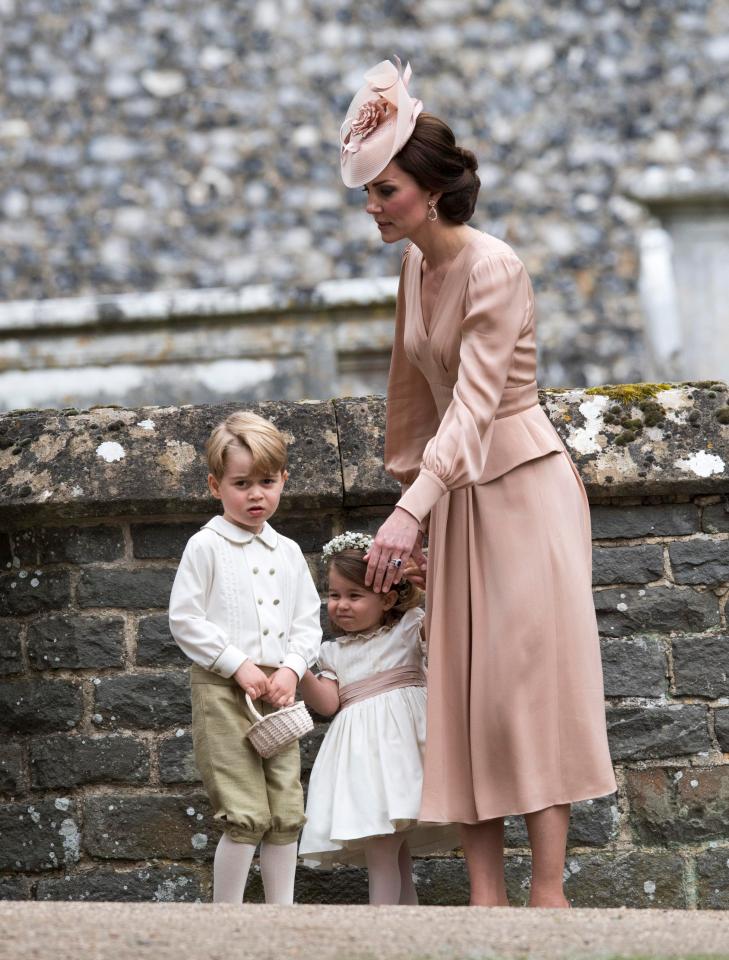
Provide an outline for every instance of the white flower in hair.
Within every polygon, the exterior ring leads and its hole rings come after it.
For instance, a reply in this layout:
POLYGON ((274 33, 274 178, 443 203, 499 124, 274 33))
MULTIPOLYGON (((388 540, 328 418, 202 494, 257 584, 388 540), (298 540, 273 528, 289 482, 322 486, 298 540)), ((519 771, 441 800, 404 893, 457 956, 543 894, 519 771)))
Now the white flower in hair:
POLYGON ((348 531, 335 537, 323 546, 322 551, 322 559, 326 561, 330 559, 336 554, 350 549, 366 551, 369 550, 373 542, 373 538, 369 535, 365 533, 348 531))

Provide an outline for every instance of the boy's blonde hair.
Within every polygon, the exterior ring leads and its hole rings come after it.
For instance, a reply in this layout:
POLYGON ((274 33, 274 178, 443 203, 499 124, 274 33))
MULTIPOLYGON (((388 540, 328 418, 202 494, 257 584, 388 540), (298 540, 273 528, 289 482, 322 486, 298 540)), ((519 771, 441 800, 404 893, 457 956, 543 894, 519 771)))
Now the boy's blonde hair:
POLYGON ((248 449, 252 457, 254 470, 262 474, 274 474, 287 468, 287 447, 283 435, 271 422, 252 412, 240 410, 232 413, 214 428, 207 442, 206 453, 209 470, 218 481, 222 479, 225 471, 227 450, 232 446, 244 447, 248 449))

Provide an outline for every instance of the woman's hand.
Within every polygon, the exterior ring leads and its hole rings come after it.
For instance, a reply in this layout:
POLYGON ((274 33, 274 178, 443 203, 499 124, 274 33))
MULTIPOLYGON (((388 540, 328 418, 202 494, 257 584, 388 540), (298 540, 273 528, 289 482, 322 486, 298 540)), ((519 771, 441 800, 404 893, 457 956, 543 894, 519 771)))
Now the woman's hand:
POLYGON ((398 583, 402 575, 402 568, 413 554, 418 563, 422 555, 420 548, 423 536, 416 518, 401 508, 397 507, 378 530, 372 545, 365 557, 368 561, 365 584, 376 592, 388 592, 394 583, 398 583), (391 560, 400 559, 403 564, 393 565, 391 560))

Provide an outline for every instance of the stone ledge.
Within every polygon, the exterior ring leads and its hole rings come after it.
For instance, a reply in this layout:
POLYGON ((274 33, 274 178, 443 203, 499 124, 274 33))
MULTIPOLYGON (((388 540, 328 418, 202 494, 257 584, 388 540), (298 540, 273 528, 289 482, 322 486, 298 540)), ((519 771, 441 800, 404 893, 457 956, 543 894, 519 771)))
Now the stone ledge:
MULTIPOLYGON (((10 522, 88 517, 210 512, 216 506, 206 492, 206 470, 202 450, 211 426, 240 405, 233 402, 224 405, 127 409, 104 407, 84 411, 68 410, 16 411, 0 417, 0 517, 10 522)), ((711 382, 692 384, 642 384, 542 391, 539 399, 576 462, 591 498, 717 494, 729 491, 729 397, 726 383, 711 382)), ((276 421, 290 441, 291 478, 285 492, 284 509, 390 504, 397 499, 398 487, 383 469, 385 399, 372 397, 316 402, 266 402, 245 405, 276 421)))
POLYGON ((284 289, 272 284, 251 285, 241 288, 196 289, 15 301, 0 305, 0 331, 13 332, 80 328, 89 326, 143 324, 166 322, 188 318, 206 319, 235 316, 239 322, 259 318, 262 314, 285 313, 294 308, 298 311, 317 311, 359 306, 393 305, 397 292, 398 276, 323 281, 312 287, 301 287, 292 295, 290 286, 284 289))
POLYGON ((333 960, 463 960, 477 956, 494 960, 588 960, 607 957, 634 958, 729 958, 729 912, 576 909, 572 911, 441 907, 297 906, 293 908, 252 905, 85 903, 40 902, 36 903, 0 903, 0 923, 4 931, 0 957, 21 960, 174 960, 191 957, 208 958, 243 955, 262 960, 292 960, 303 957, 333 960))

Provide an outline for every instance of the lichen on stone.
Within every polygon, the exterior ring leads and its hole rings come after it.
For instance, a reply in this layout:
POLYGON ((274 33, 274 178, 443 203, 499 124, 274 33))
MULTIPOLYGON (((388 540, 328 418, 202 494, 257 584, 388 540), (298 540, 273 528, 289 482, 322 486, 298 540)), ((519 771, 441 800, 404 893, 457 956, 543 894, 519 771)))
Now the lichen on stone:
POLYGON ((654 400, 660 392, 671 388, 673 384, 665 383, 635 383, 633 384, 619 384, 615 385, 609 384, 586 389, 585 393, 589 395, 601 395, 607 397, 623 407, 638 406, 643 402, 654 400))

